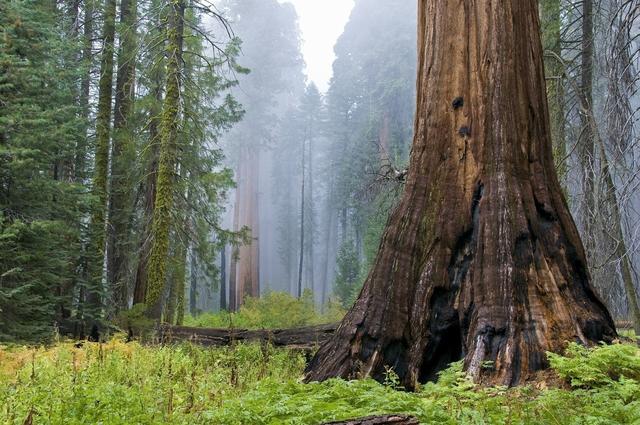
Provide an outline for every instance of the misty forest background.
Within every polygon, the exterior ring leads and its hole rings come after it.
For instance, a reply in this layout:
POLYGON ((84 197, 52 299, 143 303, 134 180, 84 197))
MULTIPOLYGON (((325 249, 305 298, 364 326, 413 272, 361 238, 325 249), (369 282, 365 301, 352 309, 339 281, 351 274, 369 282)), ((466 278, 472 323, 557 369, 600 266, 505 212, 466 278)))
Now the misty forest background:
MULTIPOLYGON (((0 1, 0 341, 45 342, 54 337, 54 330, 81 338, 145 319, 178 324, 229 325, 215 313, 240 310, 243 303, 284 317, 274 327, 337 320, 355 299, 373 261, 386 220, 401 191, 413 135, 416 63, 416 2, 403 0, 358 0, 336 45, 332 79, 325 94, 307 80, 301 50, 301 38, 294 6, 274 0, 22 0, 0 1), (274 305, 255 304, 264 296, 274 305)), ((640 324, 638 297, 640 285, 640 156, 639 133, 640 9, 636 2, 619 0, 539 0, 556 166, 569 204, 586 246, 593 283, 616 319, 640 324)))

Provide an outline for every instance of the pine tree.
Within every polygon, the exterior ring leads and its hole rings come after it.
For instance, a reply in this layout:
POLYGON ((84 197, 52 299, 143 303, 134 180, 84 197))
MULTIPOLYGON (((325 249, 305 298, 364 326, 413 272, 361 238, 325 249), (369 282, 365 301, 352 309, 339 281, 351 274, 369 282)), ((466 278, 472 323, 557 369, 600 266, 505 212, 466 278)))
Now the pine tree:
POLYGON ((174 203, 174 183, 177 164, 178 136, 180 121, 180 104, 182 81, 182 66, 184 19, 185 3, 181 0, 170 0, 168 5, 170 9, 167 30, 167 67, 166 94, 164 99, 160 133, 159 164, 151 236, 153 240, 149 257, 148 279, 145 300, 151 318, 160 321, 162 316, 162 297, 167 276, 167 258, 169 251, 169 237, 171 229, 171 216, 174 203))
POLYGON ((109 220, 107 246, 107 285, 112 293, 116 309, 127 309, 129 300, 129 282, 127 272, 128 259, 131 248, 130 228, 132 223, 134 196, 134 176, 136 149, 134 137, 133 119, 135 90, 135 79, 137 43, 136 39, 137 11, 137 0, 122 0, 120 6, 120 43, 115 95, 109 198, 109 220))
POLYGON ((334 294, 337 296, 344 308, 349 308, 353 303, 359 289, 357 284, 359 280, 361 268, 357 252, 352 241, 348 239, 340 248, 337 255, 336 269, 337 269, 335 285, 334 286, 334 294))
MULTIPOLYGON (((181 321, 184 315, 185 301, 186 260, 189 249, 195 254, 194 261, 212 266, 205 269, 205 275, 214 280, 217 272, 214 259, 224 241, 234 241, 240 236, 222 229, 220 222, 222 204, 232 183, 230 170, 221 166, 222 154, 216 145, 218 137, 243 115, 237 102, 227 91, 237 83, 232 73, 245 71, 234 62, 239 52, 239 41, 232 38, 220 56, 207 57, 204 42, 207 38, 201 30, 200 16, 180 1, 172 1, 167 26, 167 48, 166 86, 159 131, 159 163, 155 183, 156 190, 152 213, 152 225, 149 237, 151 244, 148 260, 144 293, 149 314, 157 320, 173 321, 181 321), (175 261, 169 262, 169 252, 173 252, 175 261), (211 244, 212 234, 219 243, 211 244)), ((209 48, 221 49, 214 45, 209 48)))
POLYGON ((63 29, 65 19, 49 1, 0 2, 0 141, 0 340, 25 341, 43 341, 52 336, 55 320, 68 320, 72 312, 72 302, 75 258, 79 256, 79 228, 84 192, 70 179, 78 130, 84 126, 74 99, 79 73, 59 65, 72 59, 79 45, 68 40, 63 29))
POLYGON ((133 279, 133 305, 145 303, 147 281, 149 254, 152 245, 151 230, 155 203, 160 141, 160 126, 166 75, 166 62, 164 53, 166 38, 166 18, 165 9, 160 6, 161 0, 153 0, 150 5, 151 15, 146 26, 144 44, 152 46, 141 60, 141 74, 140 79, 146 84, 147 94, 137 104, 144 105, 142 114, 147 116, 147 130, 146 139, 141 149, 142 154, 140 167, 144 170, 141 187, 142 195, 140 218, 138 224, 140 231, 138 237, 138 248, 137 263, 133 279))
POLYGON ((105 0, 103 12, 102 45, 96 124, 96 135, 92 189, 94 201, 90 235, 91 244, 89 248, 89 277, 87 299, 85 313, 91 327, 95 328, 98 321, 102 320, 108 292, 104 284, 104 264, 106 246, 105 231, 107 223, 107 211, 109 164, 109 151, 111 136, 112 106, 115 30, 116 6, 116 0, 105 0))

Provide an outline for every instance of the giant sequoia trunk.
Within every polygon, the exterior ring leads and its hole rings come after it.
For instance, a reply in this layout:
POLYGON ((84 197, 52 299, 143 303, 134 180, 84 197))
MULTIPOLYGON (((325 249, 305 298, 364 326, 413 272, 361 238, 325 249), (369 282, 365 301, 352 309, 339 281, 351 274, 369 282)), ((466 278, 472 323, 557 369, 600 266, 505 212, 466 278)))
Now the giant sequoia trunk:
POLYGON ((307 380, 371 376, 382 380, 387 366, 394 370, 408 389, 435 377, 449 362, 464 359, 464 367, 478 382, 514 385, 533 378, 546 366, 545 351, 562 351, 568 340, 587 344, 612 340, 616 334, 612 319, 590 285, 584 250, 558 183, 553 163, 536 0, 419 0, 419 62, 417 108, 414 139, 405 191, 384 232, 377 259, 360 295, 331 340, 322 346, 307 370, 307 380))
POLYGON ((234 309, 238 308, 243 304, 245 296, 259 297, 260 293, 259 274, 259 228, 258 175, 258 158, 256 153, 244 148, 239 164, 238 179, 238 186, 236 192, 236 206, 238 217, 238 224, 235 228, 236 231, 246 228, 250 229, 250 242, 239 247, 235 267, 237 267, 233 275, 235 282, 235 302, 234 309))

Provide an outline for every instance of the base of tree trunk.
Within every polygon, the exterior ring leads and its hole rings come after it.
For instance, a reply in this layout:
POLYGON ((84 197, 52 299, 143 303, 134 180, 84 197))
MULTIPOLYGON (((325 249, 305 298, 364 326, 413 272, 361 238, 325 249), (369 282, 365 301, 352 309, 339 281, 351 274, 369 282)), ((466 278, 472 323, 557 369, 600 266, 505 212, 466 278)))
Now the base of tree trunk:
POLYGON ((352 379, 371 377, 382 382, 391 368, 408 390, 433 379, 452 362, 464 360, 464 369, 477 383, 513 386, 538 379, 541 371, 548 367, 547 352, 562 353, 570 341, 589 346, 616 339, 615 322, 592 287, 584 248, 560 186, 553 159, 537 0, 425 0, 418 2, 418 76, 414 137, 404 191, 387 223, 375 261, 356 302, 329 341, 322 346, 307 369, 306 381, 319 381, 337 377, 352 379))

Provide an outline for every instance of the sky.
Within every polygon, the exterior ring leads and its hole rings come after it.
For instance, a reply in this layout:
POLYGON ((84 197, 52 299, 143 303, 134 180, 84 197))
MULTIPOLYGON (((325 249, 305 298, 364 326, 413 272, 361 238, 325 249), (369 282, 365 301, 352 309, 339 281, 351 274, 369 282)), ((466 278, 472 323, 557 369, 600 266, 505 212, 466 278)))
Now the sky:
POLYGON ((309 80, 314 82, 322 92, 326 92, 332 73, 332 65, 334 58, 333 46, 343 31, 353 7, 354 0, 279 0, 283 2, 288 2, 294 5, 299 17, 299 24, 303 40, 302 50, 307 67, 307 73, 309 80))

